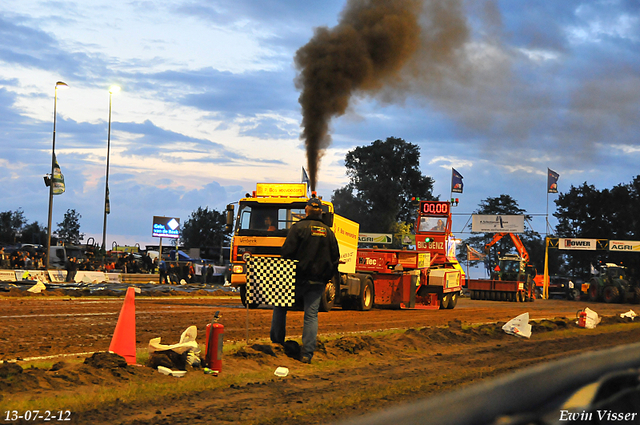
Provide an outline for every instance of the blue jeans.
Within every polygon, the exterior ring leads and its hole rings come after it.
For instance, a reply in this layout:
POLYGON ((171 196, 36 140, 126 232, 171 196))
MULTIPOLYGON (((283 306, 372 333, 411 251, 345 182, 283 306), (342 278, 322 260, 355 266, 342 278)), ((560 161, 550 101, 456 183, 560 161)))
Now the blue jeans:
MULTIPOLYGON (((304 319, 303 326, 301 355, 304 357, 312 358, 316 347, 316 343, 318 328, 318 313, 322 296, 324 292, 325 284, 318 282, 307 282, 296 283, 295 292, 295 297, 296 301, 302 301, 304 305, 304 319)), ((272 342, 282 344, 285 342, 286 330, 286 317, 288 309, 284 307, 274 307, 273 311, 270 336, 272 342)))

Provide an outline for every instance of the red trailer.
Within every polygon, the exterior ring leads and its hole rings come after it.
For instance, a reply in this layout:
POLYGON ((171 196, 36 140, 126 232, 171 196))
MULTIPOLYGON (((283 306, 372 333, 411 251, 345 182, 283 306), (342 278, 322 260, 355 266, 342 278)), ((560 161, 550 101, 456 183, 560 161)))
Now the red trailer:
POLYGON ((468 289, 471 295, 471 299, 486 300, 523 302, 524 301, 533 301, 535 298, 535 286, 533 279, 524 259, 517 255, 507 255, 499 259, 499 265, 492 275, 493 279, 470 279, 468 282, 468 289))

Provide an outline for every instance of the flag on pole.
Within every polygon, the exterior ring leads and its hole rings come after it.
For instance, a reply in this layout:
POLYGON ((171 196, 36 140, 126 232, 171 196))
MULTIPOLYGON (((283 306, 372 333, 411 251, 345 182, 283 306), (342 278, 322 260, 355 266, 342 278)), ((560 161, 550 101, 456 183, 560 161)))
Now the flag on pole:
POLYGON ((558 193, 557 186, 557 182, 559 178, 559 174, 552 170, 548 168, 548 183, 547 185, 548 193, 558 193))
POLYGON ((451 192, 454 193, 463 193, 463 176, 458 172, 454 169, 452 167, 452 173, 451 192))
POLYGON ((467 260, 470 261, 482 261, 485 259, 486 255, 481 253, 469 245, 467 243, 467 260))
POLYGON ((106 195, 105 210, 106 214, 110 214, 110 204, 109 193, 109 189, 107 185, 106 191, 106 195))
POLYGON ((308 175, 304 167, 302 167, 302 174, 301 181, 302 183, 306 183, 307 187, 307 195, 309 194, 310 186, 310 180, 308 175))
POLYGON ((51 183, 53 186, 52 190, 54 195, 59 195, 65 192, 65 186, 64 177, 62 173, 59 165, 56 158, 55 153, 53 156, 54 165, 53 163, 53 172, 52 179, 51 183))

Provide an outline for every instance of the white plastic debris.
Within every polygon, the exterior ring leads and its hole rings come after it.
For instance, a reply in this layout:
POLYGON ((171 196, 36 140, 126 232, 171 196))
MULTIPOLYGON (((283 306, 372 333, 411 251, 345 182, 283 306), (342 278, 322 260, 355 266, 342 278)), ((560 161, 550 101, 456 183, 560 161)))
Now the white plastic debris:
POLYGON ((179 354, 181 354, 187 351, 192 351, 197 354, 200 350, 196 341, 197 331, 197 327, 193 324, 183 332, 180 339, 180 343, 171 345, 165 345, 160 343, 161 337, 154 338, 149 341, 148 351, 151 353, 158 351, 162 351, 171 350, 179 354))
POLYGON ((633 310, 629 310, 628 312, 620 314, 620 317, 623 318, 631 318, 632 320, 636 317, 638 316, 633 310))
POLYGON ((45 290, 46 290, 46 285, 42 282, 39 279, 36 284, 35 284, 27 290, 28 292, 33 293, 39 293, 45 290))
POLYGON ((183 377, 185 376, 187 372, 186 371, 176 370, 175 371, 169 368, 162 366, 158 366, 157 371, 164 375, 170 376, 168 375, 170 375, 174 377, 183 377))
POLYGON ((288 375, 289 371, 289 369, 285 367, 278 367, 273 374, 279 377, 285 377, 288 375))
POLYGON ((526 338, 530 338, 531 334, 531 325, 529 325, 529 312, 520 315, 508 321, 502 328, 506 333, 517 336, 526 338))
POLYGON ((164 375, 170 375, 172 374, 172 370, 166 367, 162 366, 158 366, 157 371, 164 375))

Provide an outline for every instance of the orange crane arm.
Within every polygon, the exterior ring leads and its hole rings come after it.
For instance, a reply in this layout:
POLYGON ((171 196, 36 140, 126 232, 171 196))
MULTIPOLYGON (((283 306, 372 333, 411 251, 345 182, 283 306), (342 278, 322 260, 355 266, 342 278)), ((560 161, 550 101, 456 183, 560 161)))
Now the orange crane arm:
POLYGON ((484 249, 485 253, 488 253, 490 247, 496 243, 506 235, 508 234, 511 238, 521 258, 527 263, 529 262, 529 255, 521 240, 517 234, 509 233, 496 233, 490 242, 485 245, 484 249))
POLYGON ((521 240, 517 234, 509 233, 514 244, 515 245, 518 252, 521 257, 527 263, 529 263, 529 255, 521 240))

